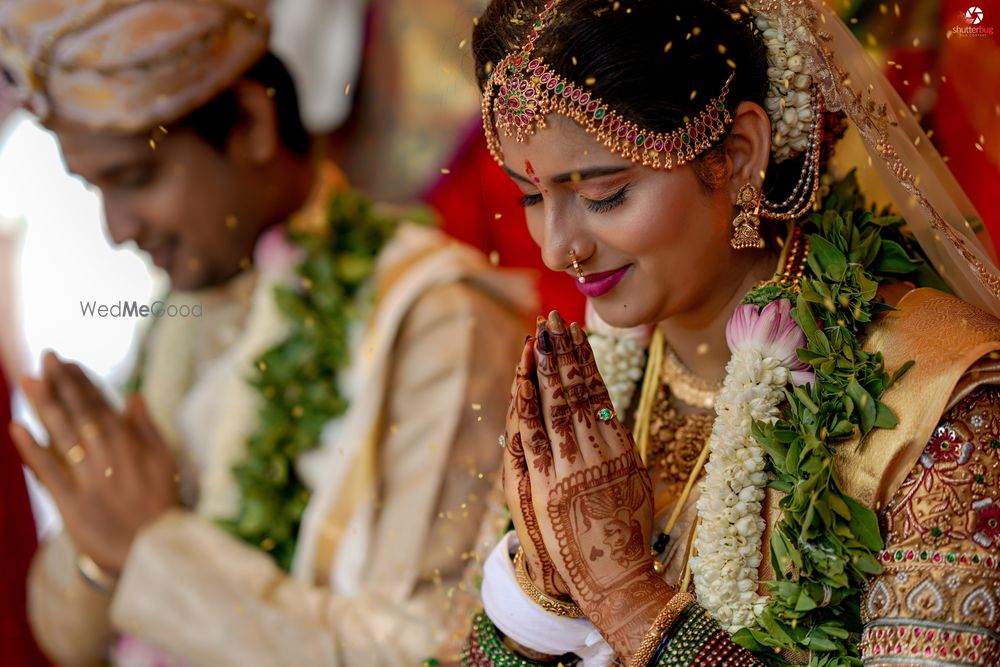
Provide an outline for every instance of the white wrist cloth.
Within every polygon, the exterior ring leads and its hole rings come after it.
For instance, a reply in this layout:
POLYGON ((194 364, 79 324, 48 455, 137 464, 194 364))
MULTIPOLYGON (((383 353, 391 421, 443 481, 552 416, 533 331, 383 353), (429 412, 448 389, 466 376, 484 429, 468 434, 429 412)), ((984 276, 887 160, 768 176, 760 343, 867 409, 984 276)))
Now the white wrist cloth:
POLYGON ((485 563, 481 593, 485 612, 494 625, 505 635, 521 646, 540 653, 557 656, 570 652, 580 657, 584 667, 608 667, 614 659, 614 652, 591 622, 585 618, 569 619, 544 610, 523 592, 516 580, 511 555, 516 552, 519 545, 515 532, 510 532, 502 538, 485 563))

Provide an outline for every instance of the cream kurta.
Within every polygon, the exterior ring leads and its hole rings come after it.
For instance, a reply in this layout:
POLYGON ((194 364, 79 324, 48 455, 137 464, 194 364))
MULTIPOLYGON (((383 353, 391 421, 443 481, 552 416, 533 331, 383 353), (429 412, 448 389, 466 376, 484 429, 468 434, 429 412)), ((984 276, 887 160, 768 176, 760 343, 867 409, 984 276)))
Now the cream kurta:
MULTIPOLYGON (((181 509, 168 514, 139 534, 112 599, 92 591, 75 572, 73 549, 64 535, 44 544, 34 562, 29 588, 31 622, 42 646, 59 664, 88 665, 104 661, 116 633, 131 633, 197 666, 296 665, 414 665, 431 654, 441 639, 448 607, 474 542, 501 451, 496 445, 509 399, 507 390, 524 328, 526 281, 494 271, 489 265, 431 231, 404 225, 380 257, 375 280, 378 299, 360 350, 366 362, 356 369, 359 395, 319 453, 307 459, 306 477, 319 482, 302 529, 294 577, 279 571, 268 556, 235 540, 201 515, 181 509), (357 480, 367 458, 372 492, 344 505, 342 490, 357 480)), ((228 315, 203 322, 200 329, 178 330, 194 353, 191 369, 173 367, 171 384, 195 383, 226 355, 225 331, 251 316, 244 277, 233 283, 218 304, 228 306, 228 315)), ((206 460, 206 452, 184 450, 194 473, 206 460)), ((167 433, 179 433, 176 423, 164 425, 167 433)))

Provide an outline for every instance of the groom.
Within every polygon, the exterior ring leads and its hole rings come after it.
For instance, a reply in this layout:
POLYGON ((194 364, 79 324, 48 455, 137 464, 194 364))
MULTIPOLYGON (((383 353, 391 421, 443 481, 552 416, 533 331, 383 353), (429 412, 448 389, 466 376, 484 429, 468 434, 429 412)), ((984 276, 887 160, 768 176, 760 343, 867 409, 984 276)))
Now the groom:
POLYGON ((78 367, 49 354, 42 377, 22 384, 50 437, 44 448, 22 427, 11 430, 19 453, 53 494, 64 520, 66 533, 40 547, 29 582, 29 616, 42 648, 59 664, 161 664, 173 658, 199 665, 302 664, 346 665, 413 664, 432 652, 450 600, 474 548, 500 451, 491 443, 502 429, 510 363, 515 359, 528 286, 430 230, 385 218, 345 191, 335 168, 311 156, 290 76, 267 48, 266 0, 164 0, 126 4, 109 0, 5 0, 0 7, 0 80, 57 135, 69 169, 101 190, 111 238, 146 250, 172 281, 171 304, 201 303, 202 318, 162 318, 150 332, 137 376, 142 391, 118 412, 78 367), (338 373, 280 374, 304 357, 338 373))

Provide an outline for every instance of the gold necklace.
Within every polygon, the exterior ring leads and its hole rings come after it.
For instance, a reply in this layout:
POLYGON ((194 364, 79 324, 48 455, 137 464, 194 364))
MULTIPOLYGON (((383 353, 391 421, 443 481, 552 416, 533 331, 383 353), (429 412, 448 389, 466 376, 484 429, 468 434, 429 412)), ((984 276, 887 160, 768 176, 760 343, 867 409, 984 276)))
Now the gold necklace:
POLYGON ((673 396, 691 406, 709 409, 713 408, 716 396, 722 388, 722 381, 709 380, 698 376, 688 369, 675 353, 673 349, 667 348, 664 356, 662 370, 662 381, 668 385, 673 396))

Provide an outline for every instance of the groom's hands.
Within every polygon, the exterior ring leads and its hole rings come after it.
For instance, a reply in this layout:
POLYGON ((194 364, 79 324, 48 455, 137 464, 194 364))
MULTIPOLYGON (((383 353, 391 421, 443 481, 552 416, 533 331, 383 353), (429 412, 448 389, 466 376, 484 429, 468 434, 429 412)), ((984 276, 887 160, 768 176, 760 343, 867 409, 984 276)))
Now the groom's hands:
POLYGON ((67 533, 79 552, 88 556, 105 570, 114 573, 122 571, 134 538, 138 532, 178 503, 175 462, 172 453, 154 426, 141 399, 133 396, 123 414, 112 408, 100 391, 77 365, 63 362, 50 352, 44 359, 42 378, 24 378, 22 388, 49 435, 49 446, 41 447, 24 427, 11 424, 10 433, 23 460, 50 491, 62 515, 67 533))

